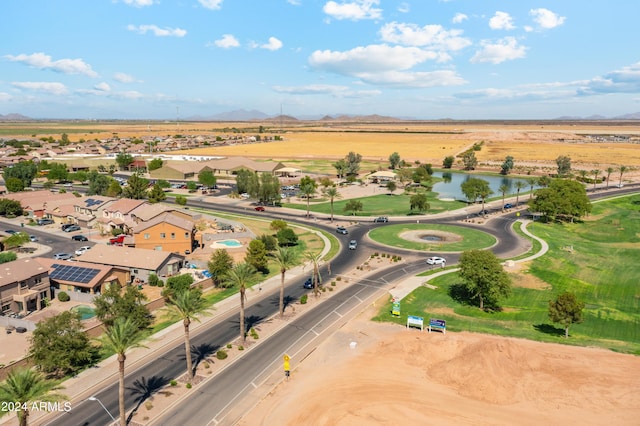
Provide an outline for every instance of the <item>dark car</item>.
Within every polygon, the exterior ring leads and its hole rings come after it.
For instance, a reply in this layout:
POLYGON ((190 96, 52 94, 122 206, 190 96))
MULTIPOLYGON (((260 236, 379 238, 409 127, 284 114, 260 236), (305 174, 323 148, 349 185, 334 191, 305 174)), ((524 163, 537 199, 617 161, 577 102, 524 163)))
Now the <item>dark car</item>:
POLYGON ((313 287, 313 281, 311 277, 309 277, 302 286, 306 289, 312 289, 313 287))
POLYGON ((83 242, 88 241, 88 238, 82 235, 75 235, 70 238, 75 241, 79 241, 83 242))
POLYGON ((388 221, 388 217, 378 217, 373 221, 376 223, 387 223, 388 221))
POLYGON ((8 230, 3 231, 8 234, 13 235, 17 233, 17 231, 10 229, 6 229, 8 230))
POLYGON ((70 227, 74 226, 76 224, 72 224, 68 223, 67 224, 63 224, 61 227, 62 230, 65 231, 70 227))
POLYGON ((345 235, 348 234, 348 230, 344 227, 340 226, 336 228, 336 231, 337 233, 345 235))
POLYGON ((504 207, 505 209, 509 209, 514 207, 514 205, 510 203, 508 203, 504 205, 504 207))
POLYGON ((80 226, 76 225, 71 225, 63 229, 64 232, 72 232, 81 230, 80 226))

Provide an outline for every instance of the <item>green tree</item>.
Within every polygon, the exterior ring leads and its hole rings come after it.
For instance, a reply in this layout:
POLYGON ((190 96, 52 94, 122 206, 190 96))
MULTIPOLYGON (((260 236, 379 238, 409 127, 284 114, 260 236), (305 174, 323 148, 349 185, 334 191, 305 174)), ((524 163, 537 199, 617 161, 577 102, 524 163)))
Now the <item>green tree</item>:
POLYGON ((19 192, 24 191, 25 188, 24 181, 18 178, 14 177, 5 177, 5 185, 7 189, 8 192, 19 192))
POLYGON ((512 156, 507 156, 504 161, 501 167, 501 174, 505 175, 509 174, 514 167, 514 160, 512 156))
POLYGON ((177 204, 181 206, 185 206, 187 204, 187 200, 186 196, 182 195, 177 195, 175 198, 176 205, 177 204))
POLYGON ((608 190, 610 178, 611 174, 616 170, 612 167, 608 167, 606 170, 606 187, 608 190))
POLYGON ((537 182, 538 186, 543 187, 547 187, 549 186, 551 182, 551 178, 550 177, 545 175, 546 176, 540 176, 537 180, 537 182))
POLYGON ((198 182, 204 186, 211 188, 215 187, 217 183, 217 179, 211 170, 202 170, 198 175, 198 182))
POLYGON ((141 329, 147 328, 151 323, 152 316, 146 307, 142 302, 146 300, 146 296, 135 286, 128 286, 123 290, 118 284, 113 284, 94 299, 96 317, 107 326, 112 326, 117 318, 125 318, 130 319, 141 329))
POLYGON ((127 184, 122 191, 123 198, 136 199, 143 199, 147 198, 147 190, 149 185, 149 181, 141 176, 139 173, 135 173, 131 175, 127 181, 127 184))
POLYGON ((536 197, 529 201, 529 209, 532 211, 542 213, 549 222, 558 219, 567 218, 572 221, 589 213, 592 207, 584 186, 579 182, 571 180, 561 179, 553 179, 548 188, 541 188, 536 191, 536 197))
POLYGON ((254 180, 258 179, 255 173, 247 169, 241 169, 236 172, 236 185, 238 193, 247 193, 251 194, 252 188, 257 186, 254 180))
POLYGON ((395 182, 393 181, 389 181, 386 186, 387 190, 389 191, 390 195, 393 195, 393 193, 397 188, 397 186, 395 182))
POLYGON ((314 291, 314 294, 317 298, 319 295, 319 286, 321 283, 321 278, 320 271, 319 267, 323 257, 321 253, 312 252, 308 251, 304 253, 304 257, 311 263, 312 269, 312 279, 314 291))
POLYGON ((516 201, 516 205, 518 205, 519 201, 519 192, 527 186, 525 182, 518 180, 515 183, 516 192, 517 194, 516 201))
POLYGON ((626 166, 622 165, 620 165, 618 170, 619 172, 619 186, 622 186, 622 179, 623 175, 628 169, 626 166))
MULTIPOLYGON (((27 426, 30 412, 30 407, 41 402, 55 402, 68 399, 65 395, 55 392, 62 389, 57 382, 46 379, 42 374, 30 369, 24 368, 17 368, 10 371, 5 381, 0 384, 0 401, 14 403, 26 409, 17 410, 17 417, 20 426, 27 426)), ((0 418, 11 411, 0 410, 0 418)))
POLYGON ((310 199, 315 193, 317 188, 317 184, 315 180, 308 176, 304 176, 300 182, 300 193, 306 197, 307 203, 307 209, 306 216, 309 217, 309 207, 310 199))
POLYGON ((233 257, 224 249, 218 249, 213 252, 207 265, 207 270, 211 273, 214 284, 218 287, 224 284, 226 274, 233 268, 234 264, 233 257))
POLYGON ((12 248, 19 247, 26 243, 30 241, 29 235, 23 232, 18 232, 7 237, 2 240, 2 242, 5 248, 12 248))
POLYGON ((230 287, 238 287, 240 296, 240 336, 244 345, 246 338, 245 313, 246 288, 254 276, 255 270, 250 264, 242 262, 236 265, 228 272, 225 279, 230 287))
POLYGON ((478 162, 476 156, 475 157, 475 152, 470 150, 464 153, 462 159, 464 165, 464 169, 467 170, 474 170, 476 167, 478 162))
POLYGON ((262 241, 265 246, 266 251, 270 253, 271 252, 275 251, 278 245, 278 240, 275 236, 267 234, 262 234, 257 238, 261 241, 262 241))
POLYGON ((278 219, 274 219, 270 224, 270 229, 275 231, 279 231, 280 230, 288 227, 288 225, 285 220, 278 219))
POLYGON ((500 299, 508 297, 511 293, 511 280, 508 274, 504 270, 498 258, 491 252, 487 250, 472 250, 463 252, 461 256, 459 264, 460 268, 459 275, 464 281, 465 288, 473 299, 478 298, 480 310, 484 310, 485 304, 494 308, 500 299))
POLYGON ((160 186, 161 188, 166 189, 170 188, 171 186, 170 182, 166 181, 168 180, 161 179, 156 181, 156 184, 160 186))
POLYGON ((197 183, 193 181, 188 181, 186 185, 188 191, 191 193, 195 192, 197 189, 197 183))
POLYGON ((529 198, 530 199, 531 199, 534 193, 534 188, 537 183, 538 183, 538 179, 534 177, 530 177, 526 179, 526 181, 530 189, 529 198))
POLYGON ((443 163, 443 168, 447 169, 451 169, 455 161, 455 157, 453 156, 448 156, 444 158, 443 163))
POLYGON ((282 319, 284 313, 284 300, 285 274, 289 269, 297 264, 298 258, 297 252, 288 247, 278 247, 277 251, 275 252, 273 256, 281 274, 281 281, 279 297, 279 314, 282 319))
POLYGON ((325 196, 329 197, 330 202, 331 214, 331 222, 333 222, 334 218, 334 203, 335 199, 340 198, 341 198, 341 195, 335 185, 330 185, 332 186, 327 187, 324 192, 325 196))
POLYGON ((280 246, 292 246, 298 244, 298 236, 292 228, 287 227, 287 228, 282 229, 277 232, 276 237, 280 246))
POLYGON ((347 163, 345 159, 341 159, 334 163, 333 166, 336 170, 336 174, 339 179, 343 179, 346 175, 347 171, 347 163))
POLYGON ((245 257, 245 262, 250 265, 256 270, 265 274, 268 273, 268 263, 266 247, 262 241, 255 239, 249 243, 245 257))
MULTIPOLYGON (((22 183, 22 187, 25 188, 30 187, 33 180, 37 174, 38 169, 36 164, 32 161, 21 161, 16 164, 3 168, 3 174, 8 191, 9 189, 9 179, 14 178, 19 179, 22 183)), ((11 191, 14 192, 20 192, 18 191, 11 191)))
POLYGON ((401 158, 398 152, 393 152, 389 157, 390 168, 393 170, 395 170, 399 166, 401 159, 401 158))
POLYGON ((593 187, 595 190, 598 180, 598 175, 602 172, 598 169, 595 169, 590 172, 594 175, 593 183, 593 187))
POLYGON ((360 164, 363 157, 359 154, 352 151, 347 154, 345 159, 347 167, 346 168, 346 172, 347 176, 357 176, 360 170, 360 164))
POLYGON ((421 192, 415 194, 410 197, 410 211, 416 210, 422 212, 428 210, 430 206, 427 199, 427 195, 421 192))
POLYGON ((363 203, 358 200, 353 199, 348 201, 347 202, 344 207, 344 211, 347 212, 351 212, 351 214, 355 216, 357 213, 363 210, 363 203))
POLYGON ((148 201, 152 204, 164 201, 166 200, 166 195, 164 191, 158 184, 154 184, 150 191, 149 189, 148 196, 148 201))
POLYGON ((120 184, 114 179, 110 177, 110 180, 108 188, 106 194, 106 196, 113 197, 118 197, 122 192, 122 188, 120 184))
MULTIPOLYGON (((89 186, 87 191, 87 195, 106 195, 108 191, 111 179, 107 176, 99 173, 93 169, 87 176, 89 182, 89 186)), ((117 183, 115 180, 113 182, 117 183)))
POLYGON ((470 178, 461 184, 461 190, 470 203, 475 203, 479 197, 480 198, 482 193, 488 193, 490 190, 489 182, 483 179, 475 178, 470 178))
POLYGON ((406 186, 405 183, 406 182, 412 181, 413 177, 413 169, 409 168, 403 168, 396 171, 396 177, 400 183, 403 188, 406 186))
POLYGON ((30 340, 30 346, 29 355, 39 370, 54 377, 58 378, 77 373, 85 367, 93 363, 97 356, 97 349, 92 344, 82 325, 79 312, 65 311, 59 314, 41 321, 37 323, 30 340))
POLYGON ((505 184, 501 184, 499 188, 499 192, 501 193, 502 197, 502 206, 501 210, 504 211, 505 199, 505 197, 509 189, 509 186, 505 184))
POLYGON ((577 324, 583 322, 583 310, 585 306, 584 302, 578 300, 575 294, 567 291, 560 294, 555 300, 549 301, 549 317, 552 322, 561 324, 564 326, 565 334, 565 338, 569 338, 569 327, 573 324, 577 324))
POLYGON ((115 319, 112 325, 107 326, 103 335, 99 339, 103 348, 107 352, 115 353, 117 355, 119 378, 119 408, 120 426, 127 426, 125 403, 125 370, 126 352, 130 349, 138 347, 145 347, 140 342, 143 336, 138 324, 130 318, 120 317, 115 319))
POLYGON ((124 152, 119 152, 121 153, 118 153, 115 160, 120 170, 127 170, 129 167, 134 161, 134 159, 132 155, 128 153, 124 152))
POLYGON ((0 199, 0 215, 6 216, 9 215, 19 216, 23 215, 23 210, 20 201, 4 198, 0 199))
POLYGON ((560 155, 562 156, 557 157, 556 161, 557 167, 557 171, 558 177, 564 177, 570 174, 571 170, 571 158, 568 156, 560 155))
POLYGON ((278 177, 270 173, 261 173, 259 181, 259 185, 257 197, 261 202, 266 203, 273 203, 277 200, 280 200, 280 183, 278 177))
POLYGON ((17 260, 17 255, 15 252, 11 251, 8 251, 4 252, 0 252, 0 264, 11 262, 17 260))
POLYGON ((168 312, 170 318, 177 318, 182 320, 184 332, 185 346, 185 355, 187 367, 187 371, 189 382, 193 381, 193 370, 191 349, 190 340, 190 325, 192 321, 199 321, 198 317, 208 313, 206 300, 202 298, 202 292, 200 288, 188 288, 180 291, 169 297, 167 306, 168 312))
POLYGON ((178 293, 186 290, 190 288, 194 281, 194 279, 192 275, 188 273, 185 274, 175 275, 168 278, 167 277, 165 289, 163 293, 166 299, 173 297, 178 293))
POLYGON ((64 181, 68 179, 69 173, 65 164, 52 162, 53 163, 49 163, 49 167, 47 175, 47 179, 57 181, 64 181))
POLYGON ((160 158, 155 158, 153 159, 147 163, 147 168, 149 172, 159 169, 163 166, 163 160, 160 158))

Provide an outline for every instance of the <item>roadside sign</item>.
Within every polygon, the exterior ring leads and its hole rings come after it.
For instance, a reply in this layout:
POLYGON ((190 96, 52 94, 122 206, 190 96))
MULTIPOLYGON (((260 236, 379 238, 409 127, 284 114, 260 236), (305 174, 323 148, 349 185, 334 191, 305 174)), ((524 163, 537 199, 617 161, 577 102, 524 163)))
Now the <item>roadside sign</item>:
POLYGON ((395 316, 400 316, 400 302, 398 301, 394 301, 392 305, 392 315, 395 316))
POLYGON ((286 376, 287 380, 290 375, 290 358, 286 353, 283 357, 283 367, 285 374, 285 378, 286 376))

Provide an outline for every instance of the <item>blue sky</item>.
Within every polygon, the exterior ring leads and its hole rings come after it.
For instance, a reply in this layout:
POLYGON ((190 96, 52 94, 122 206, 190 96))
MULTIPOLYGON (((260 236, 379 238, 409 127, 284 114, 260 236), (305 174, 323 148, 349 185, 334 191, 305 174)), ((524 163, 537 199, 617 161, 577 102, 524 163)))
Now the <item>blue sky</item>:
POLYGON ((2 1, 0 35, 0 114, 19 113, 35 118, 86 119, 170 119, 212 115, 237 109, 258 110, 270 115, 285 114, 303 118, 337 114, 374 114, 421 119, 545 119, 563 116, 618 115, 640 111, 640 31, 637 24, 640 2, 631 0, 550 1, 504 0, 23 0, 2 1))

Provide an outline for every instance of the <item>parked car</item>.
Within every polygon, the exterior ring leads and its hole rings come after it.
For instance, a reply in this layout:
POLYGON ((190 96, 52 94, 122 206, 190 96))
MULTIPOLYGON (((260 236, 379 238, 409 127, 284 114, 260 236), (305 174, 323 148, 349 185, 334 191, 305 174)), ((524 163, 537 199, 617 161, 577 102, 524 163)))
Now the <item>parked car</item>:
POLYGON ((82 246, 75 251, 75 255, 78 256, 82 255, 83 254, 87 251, 91 249, 91 247, 89 246, 82 246))
POLYGON ((64 232, 73 232, 81 230, 80 226, 76 225, 71 225, 63 229, 64 232))
POLYGON ((6 229, 4 232, 11 235, 17 234, 17 231, 10 229, 6 229))
POLYGON ((312 289, 313 287, 313 281, 311 277, 310 277, 304 282, 303 287, 306 289, 312 289))
POLYGON ((428 259, 427 257, 426 263, 430 265, 436 265, 440 264, 444 265, 446 262, 446 260, 444 258, 440 257, 429 257, 428 259))
POLYGON ((65 231, 70 227, 75 226, 73 225, 77 226, 77 225, 69 223, 65 224, 64 223, 61 227, 62 230, 65 231))
POLYGON ((345 235, 348 234, 348 230, 344 227, 340 226, 336 228, 336 231, 337 233, 345 235))
POLYGON ((54 222, 52 219, 44 218, 42 219, 38 219, 37 222, 38 225, 41 226, 47 225, 54 224, 54 222))
POLYGON ((358 245, 356 240, 351 240, 349 243, 349 247, 348 245, 349 250, 355 250, 357 248, 357 244, 358 245))
POLYGON ((88 238, 86 236, 82 235, 75 235, 70 238, 75 241, 79 241, 83 242, 88 241, 88 238))
POLYGON ((53 258, 57 260, 68 260, 74 257, 72 255, 68 253, 58 253, 54 255, 53 258))
POLYGON ((514 207, 514 205, 510 203, 506 203, 504 206, 505 209, 509 209, 514 207))
POLYGON ((374 219, 374 222, 377 223, 387 223, 388 221, 388 217, 382 217, 382 216, 374 219))
POLYGON ((256 208, 255 206, 255 210, 260 212, 264 212, 265 211, 265 207, 261 206, 257 206, 256 208))

